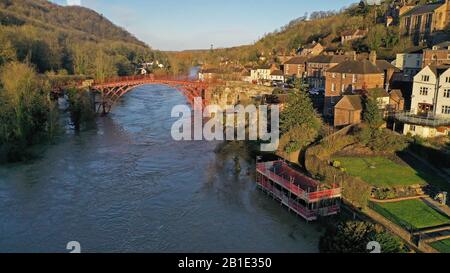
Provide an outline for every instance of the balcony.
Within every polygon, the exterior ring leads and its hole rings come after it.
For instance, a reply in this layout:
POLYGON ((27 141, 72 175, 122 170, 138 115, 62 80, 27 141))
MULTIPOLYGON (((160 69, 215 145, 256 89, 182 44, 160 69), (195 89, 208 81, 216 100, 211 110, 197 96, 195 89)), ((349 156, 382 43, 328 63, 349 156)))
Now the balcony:
POLYGON ((450 118, 441 116, 427 115, 428 116, 411 114, 410 112, 396 112, 398 113, 394 113, 394 118, 399 121, 409 124, 423 126, 431 127, 435 128, 445 126, 450 126, 450 118))

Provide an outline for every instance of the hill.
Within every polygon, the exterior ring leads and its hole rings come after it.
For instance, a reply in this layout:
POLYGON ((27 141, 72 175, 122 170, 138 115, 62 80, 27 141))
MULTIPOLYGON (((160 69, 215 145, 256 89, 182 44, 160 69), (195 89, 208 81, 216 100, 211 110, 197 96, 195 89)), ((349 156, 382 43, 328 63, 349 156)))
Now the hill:
POLYGON ((291 21, 288 25, 282 27, 278 30, 267 34, 252 45, 230 48, 189 52, 169 53, 174 66, 181 69, 189 65, 204 64, 215 66, 225 63, 244 65, 265 62, 273 62, 280 63, 276 56, 295 54, 296 50, 314 41, 319 42, 330 50, 354 51, 361 53, 376 50, 380 58, 393 59, 396 53, 413 46, 409 38, 402 36, 398 26, 386 26, 386 17, 394 0, 385 0, 382 4, 372 5, 361 3, 357 3, 337 11, 326 11, 314 12, 308 17, 303 16, 291 21), (341 44, 341 34, 347 31, 353 31, 358 29, 368 30, 367 36, 363 39, 356 40, 350 43, 341 44))
POLYGON ((62 6, 43 0, 0 0, 0 65, 11 60, 28 61, 35 65, 39 73, 78 74, 97 77, 134 74, 136 63, 158 60, 163 63, 167 62, 165 55, 159 51, 155 51, 122 28, 115 25, 103 16, 92 10, 83 7, 73 6, 62 6))

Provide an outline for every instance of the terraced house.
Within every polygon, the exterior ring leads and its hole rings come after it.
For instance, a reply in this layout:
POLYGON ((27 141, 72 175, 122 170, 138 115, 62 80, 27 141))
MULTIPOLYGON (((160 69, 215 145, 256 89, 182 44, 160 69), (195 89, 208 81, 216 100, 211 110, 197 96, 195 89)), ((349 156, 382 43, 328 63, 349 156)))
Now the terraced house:
POLYGON ((427 66, 414 77, 414 84, 413 88, 411 109, 409 113, 400 113, 396 116, 398 120, 405 123, 404 130, 404 134, 418 135, 425 138, 430 138, 449 134, 450 130, 450 64, 443 66, 427 66))
POLYGON ((305 75, 306 71, 306 67, 308 59, 307 57, 303 56, 298 56, 292 58, 286 62, 284 64, 284 74, 288 76, 291 76, 302 77, 305 75))
POLYGON ((343 55, 321 55, 314 57, 310 58, 307 63, 307 74, 308 82, 311 88, 318 89, 325 89, 325 74, 327 70, 345 61, 350 59, 351 57, 343 55))
POLYGON ((450 0, 441 1, 441 2, 417 6, 402 14, 400 24, 400 29, 404 34, 412 37, 415 43, 419 43, 420 41, 427 40, 433 33, 444 30, 448 25, 450 21, 450 0))

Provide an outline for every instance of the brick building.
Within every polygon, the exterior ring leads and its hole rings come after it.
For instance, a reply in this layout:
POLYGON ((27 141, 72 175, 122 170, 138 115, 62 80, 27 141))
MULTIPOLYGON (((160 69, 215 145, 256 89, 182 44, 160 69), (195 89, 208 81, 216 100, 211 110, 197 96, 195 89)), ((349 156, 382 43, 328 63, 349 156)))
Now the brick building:
POLYGON ((326 77, 325 92, 324 115, 327 116, 333 116, 334 112, 334 107, 343 95, 360 93, 363 91, 375 88, 384 88, 384 71, 378 67, 376 61, 362 60, 358 61, 354 60, 349 60, 341 63, 330 69, 325 73, 326 77))
POLYGON ((441 2, 416 6, 410 9, 401 15, 400 24, 401 32, 406 35, 411 36, 416 44, 424 40, 429 39, 430 35, 438 31, 444 30, 448 25, 450 21, 450 0, 446 0, 441 2))
POLYGON ((338 55, 320 55, 315 57, 310 58, 307 63, 307 74, 308 82, 311 88, 320 89, 325 89, 325 72, 329 69, 351 58, 350 56, 338 55))
POLYGON ((284 74, 289 76, 293 76, 294 75, 298 77, 303 77, 305 74, 306 70, 306 66, 308 59, 307 57, 303 56, 298 56, 292 58, 286 62, 284 64, 284 74))
POLYGON ((299 50, 299 55, 302 56, 307 56, 311 57, 312 56, 316 56, 322 53, 325 49, 320 43, 313 42, 313 43, 308 45, 304 47, 299 50))
POLYGON ((450 64, 450 42, 447 41, 439 44, 432 47, 432 49, 425 49, 423 52, 423 58, 422 67, 424 68, 427 66, 432 65, 436 66, 450 64))

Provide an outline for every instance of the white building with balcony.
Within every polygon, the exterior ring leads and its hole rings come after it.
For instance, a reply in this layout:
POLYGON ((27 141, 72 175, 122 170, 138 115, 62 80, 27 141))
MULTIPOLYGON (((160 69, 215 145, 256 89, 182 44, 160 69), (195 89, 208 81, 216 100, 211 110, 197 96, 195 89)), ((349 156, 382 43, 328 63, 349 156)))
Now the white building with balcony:
POLYGON ((414 78, 412 97, 411 109, 410 113, 402 113, 397 115, 397 119, 405 123, 404 130, 405 134, 417 135, 426 138, 430 138, 449 134, 450 130, 450 65, 444 66, 428 66, 421 70, 414 78))

